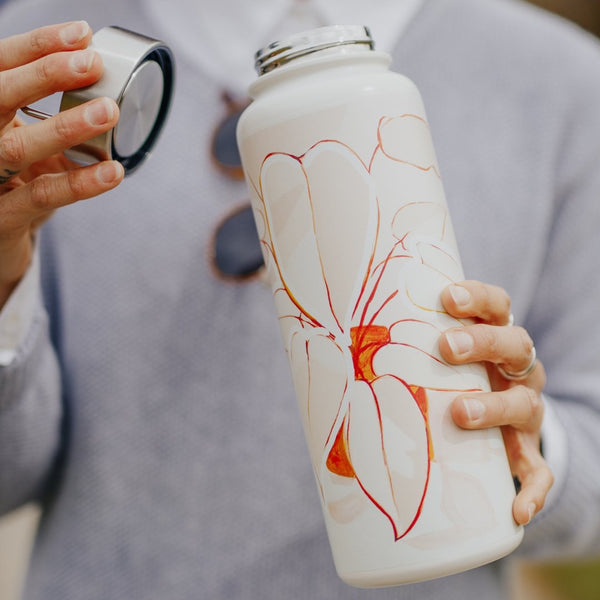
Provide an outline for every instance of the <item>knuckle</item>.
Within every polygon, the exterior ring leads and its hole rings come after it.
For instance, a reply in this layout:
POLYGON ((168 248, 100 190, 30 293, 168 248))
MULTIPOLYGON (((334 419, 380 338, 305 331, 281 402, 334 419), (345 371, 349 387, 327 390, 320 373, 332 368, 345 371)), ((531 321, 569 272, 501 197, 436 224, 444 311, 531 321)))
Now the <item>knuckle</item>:
POLYGON ((538 392, 541 393, 545 387, 547 379, 546 372, 542 362, 538 359, 536 362, 536 371, 537 369, 536 380, 537 378, 536 384, 538 392))
POLYGON ((5 78, 0 71, 0 114, 8 113, 14 108, 8 105, 8 100, 6 99, 8 88, 7 81, 6 83, 5 78))
POLYGON ((0 161, 4 164, 10 166, 17 166, 21 164, 25 157, 25 149, 22 138, 14 128, 0 138, 0 161))
POLYGON ((505 289, 499 286, 488 284, 474 280, 468 282, 472 292, 476 298, 476 300, 481 312, 480 316, 491 323, 496 324, 504 323, 511 310, 511 300, 510 296, 505 289))
POLYGON ((520 327, 516 327, 515 331, 518 336, 518 343, 520 347, 527 356, 530 356, 534 346, 533 341, 530 336, 526 329, 520 327))
POLYGON ((70 196, 73 199, 79 199, 84 197, 85 193, 85 187, 84 183, 82 179, 79 175, 79 171, 73 170, 66 173, 67 178, 66 182, 69 190, 70 196))
POLYGON ((36 54, 40 54, 44 52, 48 48, 50 40, 48 32, 43 29, 39 29, 32 32, 29 39, 29 44, 32 51, 36 54))
POLYGON ((489 307, 491 303, 492 299, 492 295, 490 286, 479 282, 478 283, 480 298, 482 304, 489 307))
POLYGON ((500 308, 505 314, 509 314, 511 310, 511 300, 510 296, 504 288, 501 287, 497 288, 498 292, 498 303, 500 308))
POLYGON ((45 212, 52 209, 53 185, 52 179, 47 175, 41 175, 32 182, 30 190, 30 198, 32 206, 36 211, 45 212))
POLYGON ((526 400, 528 409, 528 421, 532 421, 536 423, 540 422, 543 416, 544 408, 543 401, 540 395, 533 388, 523 385, 518 386, 520 392, 526 400))
POLYGON ((51 80, 52 76, 52 72, 51 63, 48 59, 44 58, 36 61, 35 66, 35 74, 39 81, 43 82, 47 82, 51 80))
POLYGON ((73 128, 72 126, 62 113, 58 113, 53 120, 52 118, 53 123, 52 123, 54 134, 56 138, 59 142, 69 143, 73 134, 73 128))
POLYGON ((513 419, 510 419, 511 411, 511 404, 508 392, 497 392, 497 402, 498 418, 499 422, 506 423, 510 422, 513 419))
POLYGON ((484 349, 485 353, 491 357, 496 355, 499 346, 499 342, 496 328, 489 326, 481 326, 480 329, 480 342, 482 345, 482 350, 484 349))

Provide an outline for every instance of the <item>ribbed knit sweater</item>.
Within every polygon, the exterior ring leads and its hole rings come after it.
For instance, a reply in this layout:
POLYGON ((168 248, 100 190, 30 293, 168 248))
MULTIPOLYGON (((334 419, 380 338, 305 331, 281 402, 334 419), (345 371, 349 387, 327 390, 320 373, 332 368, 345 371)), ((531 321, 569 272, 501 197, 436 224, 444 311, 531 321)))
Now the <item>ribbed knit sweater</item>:
MULTIPOLYGON (((259 279, 238 285, 217 279, 210 266, 211 231, 227 210, 247 197, 244 183, 230 181, 210 166, 209 145, 212 129, 223 113, 220 86, 190 60, 179 60, 174 105, 163 135, 150 161, 112 193, 59 210, 39 236, 43 291, 32 326, 14 362, 0 371, 0 512, 35 499, 44 508, 25 592, 25 600, 285 600, 300 599, 497 600, 504 597, 499 563, 433 582, 370 592, 347 587, 335 574, 271 294, 259 279)), ((528 527, 519 553, 527 555, 583 555, 600 550, 600 340, 598 256, 600 251, 600 49, 594 40, 556 19, 511 0, 429 0, 395 48, 393 67, 415 80, 423 95, 467 277, 504 286, 511 295, 515 317, 531 334, 548 375, 547 395, 567 435, 567 470, 548 507, 528 527)), ((162 39, 161 24, 147 17, 141 1, 20 1, 2 8, 1 36, 52 22, 84 18, 95 28, 115 23, 162 39)))

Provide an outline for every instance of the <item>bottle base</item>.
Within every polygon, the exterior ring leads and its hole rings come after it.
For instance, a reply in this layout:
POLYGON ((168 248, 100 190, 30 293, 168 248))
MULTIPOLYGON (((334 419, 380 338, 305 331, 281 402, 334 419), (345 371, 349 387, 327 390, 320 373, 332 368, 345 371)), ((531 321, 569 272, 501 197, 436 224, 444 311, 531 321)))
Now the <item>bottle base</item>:
MULTIPOLYGON (((348 573, 343 573, 338 570, 339 577, 345 582, 353 587, 366 588, 392 587, 431 580, 455 574, 473 569, 495 561, 508 555, 518 547, 523 537, 523 530, 521 529, 516 535, 504 540, 486 551, 480 550, 469 555, 464 555, 458 558, 451 556, 445 561, 439 561, 426 565, 413 565, 397 568, 348 573)), ((449 554, 453 553, 449 549, 449 554)))

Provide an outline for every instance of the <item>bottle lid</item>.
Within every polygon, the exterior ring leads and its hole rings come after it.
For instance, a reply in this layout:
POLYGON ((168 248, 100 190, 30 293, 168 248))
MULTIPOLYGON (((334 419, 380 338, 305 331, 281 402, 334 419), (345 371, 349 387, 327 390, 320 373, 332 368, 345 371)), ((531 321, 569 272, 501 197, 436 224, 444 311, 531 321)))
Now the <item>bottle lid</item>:
POLYGON ((374 42, 368 27, 364 26, 350 26, 334 25, 310 30, 293 35, 284 40, 274 42, 259 50, 255 56, 255 68, 260 76, 296 58, 326 49, 339 46, 360 44, 368 46, 370 50, 374 50, 374 42))
MULTIPOLYGON (((91 86, 63 92, 60 104, 61 112, 96 98, 106 96, 112 98, 119 105, 120 119, 114 128, 65 151, 67 158, 82 164, 92 164, 102 160, 115 159, 123 164, 126 175, 130 174, 146 159, 157 140, 167 117, 173 92, 174 60, 171 50, 161 41, 118 27, 111 26, 100 29, 93 35, 91 47, 101 55, 104 63, 103 76, 91 86)), ((53 116, 29 106, 21 107, 23 113, 38 119, 46 119, 53 116)))

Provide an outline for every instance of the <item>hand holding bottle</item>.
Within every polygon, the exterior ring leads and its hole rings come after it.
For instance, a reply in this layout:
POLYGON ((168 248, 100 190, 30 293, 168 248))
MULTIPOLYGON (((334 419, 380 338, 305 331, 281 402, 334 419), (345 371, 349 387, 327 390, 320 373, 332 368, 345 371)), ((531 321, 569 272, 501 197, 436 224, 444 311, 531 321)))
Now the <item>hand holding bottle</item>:
POLYGON ((476 320, 475 324, 446 331, 439 342, 443 358, 454 364, 485 361, 493 391, 475 394, 461 394, 453 402, 452 415, 456 424, 466 429, 478 429, 500 426, 512 471, 521 483, 521 488, 514 502, 513 513, 516 523, 527 524, 542 507, 553 482, 553 476, 540 451, 541 427, 544 409, 541 393, 547 379, 542 364, 536 357, 532 340, 526 330, 512 325, 509 296, 503 289, 476 281, 466 281, 447 287, 442 294, 442 302, 450 314, 458 318, 471 318, 476 320))

